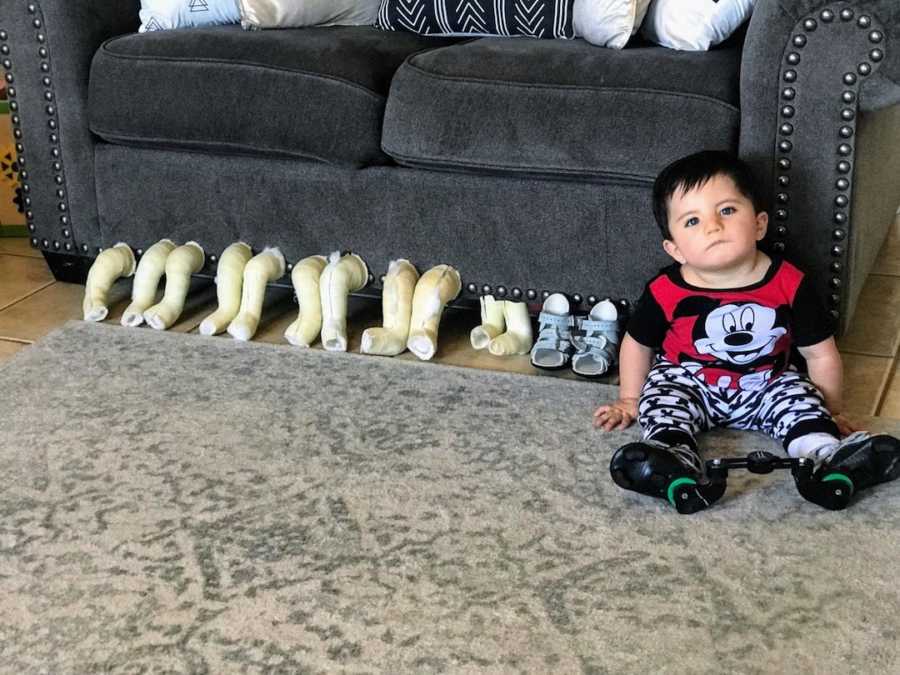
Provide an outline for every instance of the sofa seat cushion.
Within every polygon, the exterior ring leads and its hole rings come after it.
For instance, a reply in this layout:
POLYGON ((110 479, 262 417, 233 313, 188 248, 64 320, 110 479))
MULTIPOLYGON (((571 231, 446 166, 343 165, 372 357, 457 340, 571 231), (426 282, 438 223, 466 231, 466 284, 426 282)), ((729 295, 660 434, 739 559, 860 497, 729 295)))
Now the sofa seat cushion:
POLYGON ((394 72, 408 55, 431 46, 445 46, 457 40, 427 38, 415 35, 387 33, 371 27, 321 27, 266 31, 245 31, 237 25, 155 32, 114 38, 104 43, 95 55, 91 70, 89 101, 90 130, 109 142, 201 150, 285 155, 356 166, 389 162, 380 149, 381 127, 386 96, 394 72))
POLYGON ((385 114, 382 148, 400 163, 420 167, 578 177, 601 176, 637 180, 653 179, 661 167, 670 161, 700 149, 738 150, 739 118, 740 46, 699 53, 678 52, 646 44, 617 50, 594 47, 582 40, 545 41, 484 38, 413 55, 398 70, 393 81, 385 114))

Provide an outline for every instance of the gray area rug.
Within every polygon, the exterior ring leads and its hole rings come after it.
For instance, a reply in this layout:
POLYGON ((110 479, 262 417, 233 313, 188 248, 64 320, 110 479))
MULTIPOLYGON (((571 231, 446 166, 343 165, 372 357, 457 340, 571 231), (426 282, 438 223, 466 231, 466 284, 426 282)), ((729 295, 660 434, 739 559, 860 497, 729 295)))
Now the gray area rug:
MULTIPOLYGON (((0 366, 0 471, 0 670, 9 673, 269 673, 461 673, 900 673, 900 483, 879 487, 843 513, 827 512, 801 499, 785 471, 765 476, 733 475, 726 498, 708 512, 682 517, 662 502, 621 491, 607 477, 612 449, 637 435, 637 430, 605 435, 590 428, 591 411, 616 391, 601 385, 464 369, 85 323, 71 323, 0 366)), ((761 435, 717 431, 703 441, 719 455, 777 447, 761 435)))

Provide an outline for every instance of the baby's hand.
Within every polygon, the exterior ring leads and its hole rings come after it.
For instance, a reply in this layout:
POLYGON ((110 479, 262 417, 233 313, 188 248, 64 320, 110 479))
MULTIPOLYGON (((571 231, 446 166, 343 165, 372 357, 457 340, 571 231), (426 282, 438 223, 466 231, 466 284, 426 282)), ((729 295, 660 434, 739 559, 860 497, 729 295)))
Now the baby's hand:
POLYGON ((620 399, 611 404, 599 407, 594 413, 593 418, 593 426, 596 428, 601 428, 605 431, 620 430, 625 429, 631 425, 637 417, 638 411, 638 403, 637 399, 620 399))

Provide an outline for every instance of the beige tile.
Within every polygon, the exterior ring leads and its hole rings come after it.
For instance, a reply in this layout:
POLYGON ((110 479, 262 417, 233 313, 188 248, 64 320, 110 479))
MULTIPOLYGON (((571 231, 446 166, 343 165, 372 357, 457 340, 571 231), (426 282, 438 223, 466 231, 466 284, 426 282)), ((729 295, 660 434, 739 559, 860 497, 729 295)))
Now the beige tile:
POLYGON ((0 254, 8 254, 43 259, 41 252, 32 247, 28 238, 22 237, 0 237, 0 254))
POLYGON ((897 360, 894 365, 893 373, 887 385, 886 391, 883 402, 878 411, 878 416, 900 419, 900 360, 897 360))
POLYGON ((843 351, 879 356, 892 357, 896 351, 900 337, 900 277, 878 274, 871 274, 864 285, 853 320, 853 324, 845 335, 838 340, 838 348, 843 351))
POLYGON ((12 357, 15 353, 28 346, 28 343, 6 341, 4 340, 0 340, 0 363, 12 357))
POLYGON ((863 415, 874 415, 883 390, 890 375, 892 364, 892 359, 888 358, 854 354, 842 354, 844 369, 844 410, 852 416, 863 415))
POLYGON ((31 258, 4 254, 0 256, 0 310, 54 282, 53 277, 46 264, 42 259, 31 258))
POLYGON ((895 220, 890 230, 884 245, 880 252, 873 267, 872 272, 880 274, 888 274, 900 276, 900 216, 895 220))
MULTIPOLYGON (((84 295, 84 287, 80 285, 58 282, 44 288, 0 312, 0 338, 9 338, 34 341, 56 328, 67 321, 82 318, 82 302, 84 295)), ((114 305, 130 295, 130 280, 120 280, 110 291, 109 299, 114 305)))

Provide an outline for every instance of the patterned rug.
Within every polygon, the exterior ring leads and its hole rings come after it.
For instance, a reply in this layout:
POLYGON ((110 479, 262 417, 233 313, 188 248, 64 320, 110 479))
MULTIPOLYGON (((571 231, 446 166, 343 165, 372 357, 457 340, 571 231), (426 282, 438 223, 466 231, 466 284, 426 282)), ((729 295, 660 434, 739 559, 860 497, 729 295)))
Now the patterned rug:
MULTIPOLYGON (((590 429, 591 411, 616 390, 592 384, 210 338, 72 322, 0 366, 3 411, 0 432, 0 671, 11 673, 333 673, 545 673, 900 672, 900 482, 876 488, 845 512, 826 512, 800 498, 785 471, 763 476, 733 474, 726 497, 710 511, 681 517, 665 503, 616 489, 606 473, 611 451, 638 432, 603 434, 590 429)), ((718 432, 703 438, 714 455, 776 448, 762 435, 718 432)))

